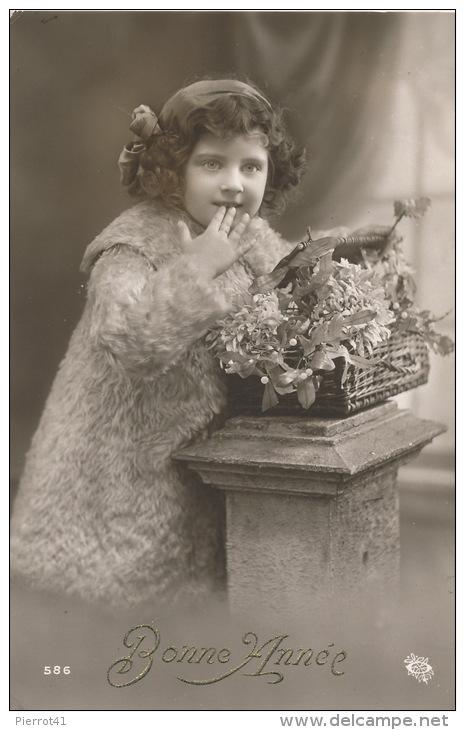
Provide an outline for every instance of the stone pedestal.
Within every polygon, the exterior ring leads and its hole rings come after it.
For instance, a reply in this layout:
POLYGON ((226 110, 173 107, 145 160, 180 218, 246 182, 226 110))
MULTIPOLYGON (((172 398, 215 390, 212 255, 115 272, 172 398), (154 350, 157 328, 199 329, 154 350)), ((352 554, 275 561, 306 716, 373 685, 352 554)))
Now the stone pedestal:
POLYGON ((395 590, 399 576, 399 510, 397 488, 397 468, 413 457, 445 427, 437 423, 421 420, 408 411, 398 410, 395 402, 388 402, 345 418, 249 416, 233 418, 207 442, 189 447, 176 456, 199 474, 204 481, 224 491, 226 498, 228 595, 232 610, 245 611, 264 606, 275 612, 312 606, 336 593, 347 597, 365 590, 376 590, 387 596, 395 590))

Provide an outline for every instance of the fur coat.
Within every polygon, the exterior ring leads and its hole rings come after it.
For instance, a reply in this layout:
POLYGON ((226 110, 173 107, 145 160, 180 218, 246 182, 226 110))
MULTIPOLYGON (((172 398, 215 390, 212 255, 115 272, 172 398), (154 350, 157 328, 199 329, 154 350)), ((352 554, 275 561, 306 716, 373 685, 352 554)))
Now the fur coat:
MULTIPOLYGON (((223 496, 170 456, 193 440, 204 439, 220 425, 226 403, 226 382, 218 362, 204 344, 207 329, 231 307, 231 296, 249 286, 254 276, 268 272, 290 248, 262 219, 253 219, 246 234, 252 245, 246 254, 214 282, 205 280, 181 248, 178 224, 180 213, 166 211, 157 204, 143 202, 122 213, 87 248, 81 269, 89 275, 86 306, 58 371, 30 449, 14 506, 11 528, 11 568, 30 585, 122 607, 148 601, 159 602, 204 595, 222 586, 224 579, 223 496)), ((190 222, 192 233, 199 233, 190 222)))

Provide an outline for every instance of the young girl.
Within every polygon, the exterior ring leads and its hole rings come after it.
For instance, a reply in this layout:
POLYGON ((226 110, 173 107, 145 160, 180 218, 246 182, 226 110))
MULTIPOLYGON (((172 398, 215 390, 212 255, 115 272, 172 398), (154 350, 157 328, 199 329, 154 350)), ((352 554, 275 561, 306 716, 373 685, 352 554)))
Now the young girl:
POLYGON ((178 91, 163 107, 158 119, 146 105, 136 108, 130 128, 137 138, 124 149, 119 161, 123 184, 142 201, 119 216, 87 247, 81 269, 89 275, 87 304, 58 372, 28 456, 12 516, 11 570, 34 587, 69 593, 119 608, 150 600, 154 605, 188 596, 200 596, 222 587, 224 579, 223 506, 220 495, 170 456, 194 439, 204 439, 221 424, 226 405, 226 382, 218 364, 204 342, 207 329, 231 307, 232 297, 250 286, 253 278, 270 270, 290 248, 270 227, 266 218, 281 207, 303 172, 304 156, 289 139, 280 114, 256 88, 235 80, 199 81, 178 91))

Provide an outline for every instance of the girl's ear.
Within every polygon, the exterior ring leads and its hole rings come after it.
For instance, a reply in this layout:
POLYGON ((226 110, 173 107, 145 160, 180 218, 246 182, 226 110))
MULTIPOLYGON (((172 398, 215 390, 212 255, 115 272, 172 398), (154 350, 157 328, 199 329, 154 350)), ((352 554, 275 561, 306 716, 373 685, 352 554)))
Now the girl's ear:
POLYGON ((276 197, 276 193, 274 189, 270 186, 268 180, 265 190, 262 202, 259 209, 258 213, 261 218, 268 219, 273 212, 273 204, 276 197))

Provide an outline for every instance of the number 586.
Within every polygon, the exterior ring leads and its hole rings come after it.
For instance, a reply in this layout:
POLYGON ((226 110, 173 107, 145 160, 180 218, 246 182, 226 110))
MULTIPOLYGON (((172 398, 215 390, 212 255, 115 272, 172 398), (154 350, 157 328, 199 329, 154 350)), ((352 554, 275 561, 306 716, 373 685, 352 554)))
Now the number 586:
POLYGON ((44 672, 42 672, 46 675, 54 674, 56 675, 63 674, 67 675, 70 674, 70 667, 68 666, 63 667, 59 666, 55 666, 53 667, 49 666, 45 666, 44 668, 44 672))

